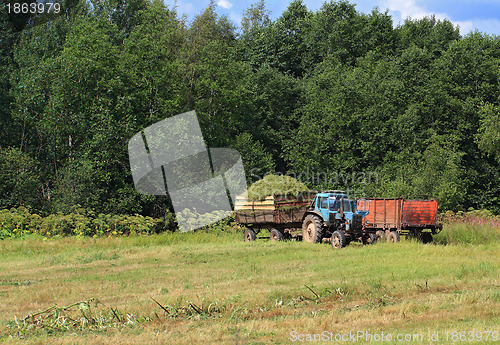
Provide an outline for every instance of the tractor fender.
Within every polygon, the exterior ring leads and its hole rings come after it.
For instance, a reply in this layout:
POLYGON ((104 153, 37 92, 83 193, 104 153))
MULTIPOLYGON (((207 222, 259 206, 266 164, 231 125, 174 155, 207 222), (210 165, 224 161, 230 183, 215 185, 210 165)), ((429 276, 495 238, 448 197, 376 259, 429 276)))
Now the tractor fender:
POLYGON ((306 211, 302 217, 301 222, 303 222, 306 217, 311 214, 314 215, 318 216, 324 224, 324 220, 320 212, 315 210, 311 211, 306 211))

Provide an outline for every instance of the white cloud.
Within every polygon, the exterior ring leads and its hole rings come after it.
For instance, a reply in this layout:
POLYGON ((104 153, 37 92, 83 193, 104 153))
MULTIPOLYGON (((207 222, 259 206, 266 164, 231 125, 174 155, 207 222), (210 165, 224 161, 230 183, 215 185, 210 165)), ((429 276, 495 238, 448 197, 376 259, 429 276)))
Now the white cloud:
MULTIPOLYGON (((472 19, 470 22, 471 25, 464 30, 462 29, 462 25, 460 30, 462 35, 468 34, 471 30, 477 29, 481 32, 491 34, 500 35, 500 20, 496 19, 472 19)), ((460 21, 456 23, 460 25, 460 21)), ((469 22, 464 22, 467 23, 469 22)))
POLYGON ((217 5, 221 7, 229 10, 233 5, 232 4, 232 3, 227 0, 219 0, 217 3, 217 5))
POLYGON ((401 23, 402 24, 406 18, 410 17, 412 19, 421 19, 425 17, 434 15, 436 19, 440 20, 449 19, 455 26, 458 25, 460 29, 460 34, 465 35, 475 28, 477 28, 482 31, 481 27, 488 27, 493 28, 495 24, 498 29, 499 22, 496 20, 492 20, 488 21, 482 20, 454 21, 445 13, 434 13, 429 11, 424 8, 417 5, 415 0, 381 0, 381 8, 388 8, 395 24, 401 23), (477 25, 483 21, 482 25, 477 25))
POLYGON ((474 21, 454 21, 453 23, 454 25, 458 25, 460 30, 460 34, 463 36, 467 34, 471 31, 473 31, 475 27, 478 27, 472 22, 474 21))
POLYGON ((435 15, 436 19, 442 20, 448 17, 445 13, 432 13, 421 7, 416 4, 416 0, 383 0, 380 7, 389 9, 393 17, 395 22, 398 21, 402 23, 405 19, 409 17, 413 19, 419 19, 423 18, 427 16, 435 15))
POLYGON ((229 15, 229 18, 239 26, 241 25, 242 17, 243 19, 242 15, 239 14, 235 12, 231 11, 229 15))

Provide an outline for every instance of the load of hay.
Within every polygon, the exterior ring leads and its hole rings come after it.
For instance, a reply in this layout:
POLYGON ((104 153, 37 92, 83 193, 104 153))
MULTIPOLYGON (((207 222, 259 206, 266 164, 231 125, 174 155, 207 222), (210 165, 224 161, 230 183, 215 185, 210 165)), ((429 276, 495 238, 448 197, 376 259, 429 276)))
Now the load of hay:
POLYGON ((267 196, 275 194, 276 195, 296 196, 301 192, 309 191, 306 185, 289 176, 277 175, 268 175, 252 184, 248 190, 248 199, 254 201, 263 201, 267 196))

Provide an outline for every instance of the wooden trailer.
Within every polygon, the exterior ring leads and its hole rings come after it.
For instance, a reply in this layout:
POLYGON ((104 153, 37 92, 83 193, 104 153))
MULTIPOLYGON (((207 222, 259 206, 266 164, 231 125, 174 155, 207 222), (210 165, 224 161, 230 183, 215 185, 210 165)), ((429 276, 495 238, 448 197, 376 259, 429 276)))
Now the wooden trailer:
POLYGON ((301 192, 298 196, 272 195, 267 197, 261 201, 252 201, 244 196, 237 196, 235 201, 236 223, 246 226, 244 234, 245 241, 250 241, 255 240, 257 234, 263 229, 269 229, 271 233, 271 240, 280 240, 284 238, 297 237, 302 235, 302 218, 308 207, 314 199, 316 192, 301 192))

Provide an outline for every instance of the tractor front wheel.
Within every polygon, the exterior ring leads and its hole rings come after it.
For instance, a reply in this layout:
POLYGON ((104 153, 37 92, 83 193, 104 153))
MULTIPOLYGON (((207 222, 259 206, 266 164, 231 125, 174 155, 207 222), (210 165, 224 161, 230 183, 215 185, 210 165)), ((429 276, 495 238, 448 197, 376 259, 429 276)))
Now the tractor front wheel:
POLYGON ((337 230, 332 233, 331 241, 332 247, 336 249, 340 249, 346 246, 347 245, 347 241, 344 233, 342 232, 344 231, 337 230))

